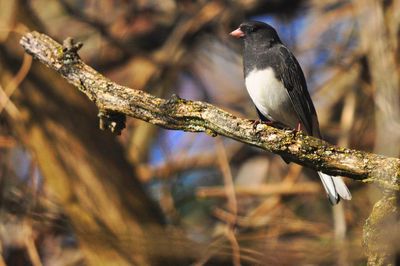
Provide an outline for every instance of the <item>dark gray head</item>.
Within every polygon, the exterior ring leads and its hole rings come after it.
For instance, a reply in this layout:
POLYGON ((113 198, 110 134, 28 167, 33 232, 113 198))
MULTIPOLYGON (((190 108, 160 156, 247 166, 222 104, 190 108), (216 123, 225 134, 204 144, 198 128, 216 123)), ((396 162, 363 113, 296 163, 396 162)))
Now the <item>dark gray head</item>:
POLYGON ((229 34, 234 37, 244 39, 244 47, 243 54, 244 70, 245 76, 255 68, 261 69, 267 66, 275 64, 276 56, 272 49, 277 45, 282 44, 278 35, 275 29, 271 26, 265 23, 256 21, 247 21, 240 24, 239 28, 229 34))
POLYGON ((269 47, 277 43, 282 43, 276 31, 273 27, 268 24, 262 22, 256 21, 247 21, 240 24, 239 28, 229 34, 237 38, 244 38, 245 43, 249 43, 256 44, 269 47))

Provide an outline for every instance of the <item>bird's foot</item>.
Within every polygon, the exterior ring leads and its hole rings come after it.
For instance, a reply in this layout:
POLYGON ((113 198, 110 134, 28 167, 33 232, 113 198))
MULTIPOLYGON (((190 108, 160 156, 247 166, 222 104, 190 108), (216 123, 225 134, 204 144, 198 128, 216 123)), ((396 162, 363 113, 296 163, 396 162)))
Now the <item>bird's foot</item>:
POLYGON ((296 129, 297 131, 301 131, 301 127, 302 127, 300 122, 299 122, 296 129))

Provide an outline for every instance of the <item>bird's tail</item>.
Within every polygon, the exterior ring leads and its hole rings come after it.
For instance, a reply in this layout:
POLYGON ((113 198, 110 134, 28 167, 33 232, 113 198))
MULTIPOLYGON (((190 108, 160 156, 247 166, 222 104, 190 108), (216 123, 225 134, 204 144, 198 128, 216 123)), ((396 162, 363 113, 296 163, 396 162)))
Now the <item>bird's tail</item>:
POLYGON ((344 182, 340 176, 332 176, 325 174, 321 172, 318 172, 319 175, 325 190, 332 205, 333 205, 337 204, 340 200, 341 198, 345 200, 351 200, 352 197, 350 192, 344 182))

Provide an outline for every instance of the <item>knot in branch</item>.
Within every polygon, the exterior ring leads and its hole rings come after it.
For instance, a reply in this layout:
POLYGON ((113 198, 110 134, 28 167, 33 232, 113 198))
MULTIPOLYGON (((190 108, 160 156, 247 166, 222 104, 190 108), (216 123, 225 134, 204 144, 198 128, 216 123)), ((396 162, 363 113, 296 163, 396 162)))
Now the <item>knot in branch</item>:
POLYGON ((62 62, 62 64, 67 65, 74 64, 80 61, 80 58, 77 52, 82 48, 83 44, 84 43, 80 42, 75 43, 74 39, 70 37, 67 37, 63 42, 62 54, 61 54, 59 58, 62 62))

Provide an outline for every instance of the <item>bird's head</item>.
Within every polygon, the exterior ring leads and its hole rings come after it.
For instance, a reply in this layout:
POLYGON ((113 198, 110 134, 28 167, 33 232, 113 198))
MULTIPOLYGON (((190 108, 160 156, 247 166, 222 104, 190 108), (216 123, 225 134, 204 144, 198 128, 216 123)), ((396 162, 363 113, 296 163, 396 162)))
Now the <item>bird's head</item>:
POLYGON ((280 42, 280 40, 276 31, 273 27, 265 23, 257 21, 247 21, 242 23, 241 23, 239 27, 235 30, 230 33, 231 36, 238 38, 243 38, 246 40, 258 40, 262 42, 280 42))

